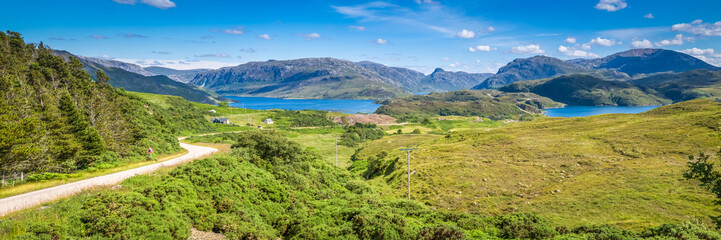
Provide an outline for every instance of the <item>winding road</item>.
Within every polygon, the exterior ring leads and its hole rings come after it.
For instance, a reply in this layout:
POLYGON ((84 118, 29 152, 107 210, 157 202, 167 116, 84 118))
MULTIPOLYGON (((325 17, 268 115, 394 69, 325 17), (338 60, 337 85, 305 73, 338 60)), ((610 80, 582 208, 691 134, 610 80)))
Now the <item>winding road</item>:
POLYGON ((136 168, 119 172, 83 180, 40 190, 0 199, 0 216, 4 216, 13 212, 30 208, 65 197, 77 194, 86 189, 113 185, 133 176, 137 175, 150 173, 162 168, 178 165, 187 162, 215 153, 218 149, 187 144, 181 142, 180 146, 189 151, 185 155, 165 161, 136 168))

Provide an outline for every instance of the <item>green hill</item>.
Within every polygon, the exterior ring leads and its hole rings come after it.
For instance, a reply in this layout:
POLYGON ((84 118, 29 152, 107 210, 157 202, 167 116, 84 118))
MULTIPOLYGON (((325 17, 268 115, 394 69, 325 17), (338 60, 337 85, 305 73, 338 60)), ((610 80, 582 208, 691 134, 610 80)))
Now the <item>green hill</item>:
POLYGON ((498 90, 509 92, 531 92, 569 105, 590 106, 632 106, 655 105, 662 105, 671 103, 672 101, 656 95, 660 94, 649 88, 636 86, 630 83, 614 81, 608 81, 592 76, 580 74, 564 76, 550 79, 517 82, 501 88, 498 90))
POLYGON ((651 88, 662 94, 667 98, 677 102, 701 98, 708 98, 717 100, 721 99, 721 71, 712 71, 703 69, 678 73, 671 73, 661 74, 632 81, 635 85, 651 88))
POLYGON ((164 75, 156 75, 134 64, 111 60, 106 60, 88 57, 74 55, 66 51, 62 51, 54 50, 53 53, 66 59, 73 57, 77 58, 84 66, 84 70, 91 74, 91 78, 95 79, 95 74, 98 70, 102 70, 110 79, 110 85, 117 88, 123 88, 129 91, 179 96, 191 101, 203 103, 214 104, 216 100, 223 101, 229 101, 229 99, 220 96, 214 92, 191 85, 173 80, 164 75))
POLYGON ((716 152, 718 144, 718 123, 721 118, 721 104, 706 100, 694 100, 661 107, 642 114, 611 114, 578 118, 544 118, 508 125, 493 129, 477 129, 452 132, 444 136, 424 135, 396 135, 371 142, 355 154, 355 161, 351 168, 358 176, 371 177, 370 182, 380 186, 390 185, 386 194, 403 197, 406 193, 406 153, 397 150, 402 147, 415 146, 420 150, 413 152, 411 160, 412 197, 436 208, 484 214, 502 214, 516 212, 536 213, 562 226, 574 226, 588 224, 610 224, 626 228, 639 228, 696 219, 709 223, 709 215, 718 215, 719 211, 714 205, 715 197, 693 181, 684 180, 682 174, 687 168, 688 155, 716 152))
MULTIPOLYGON (((132 177, 114 188, 98 189, 50 204, 43 209, 18 213, 0 222, 0 238, 41 239, 193 239, 209 236, 226 239, 511 239, 669 239, 676 237, 718 239, 721 235, 697 223, 669 224, 638 231, 632 231, 608 225, 581 225, 570 227, 555 224, 533 214, 519 213, 494 216, 448 211, 382 192, 358 177, 321 159, 309 149, 305 150, 298 144, 285 138, 282 133, 269 131, 250 131, 238 134, 224 134, 223 137, 232 143, 232 153, 199 160, 160 173, 132 177)), ((198 141, 219 136, 195 137, 198 141)))
POLYGON ((461 90, 459 91, 440 93, 433 93, 426 95, 417 95, 391 99, 380 101, 381 106, 375 112, 379 114, 385 114, 400 119, 418 119, 426 117, 443 116, 475 116, 496 119, 519 118, 524 115, 543 114, 543 109, 564 106, 547 98, 530 93, 507 93, 494 90, 461 90))
POLYGON ((213 127, 200 112, 194 111, 189 103, 179 99, 174 103, 175 107, 167 109, 146 101, 126 91, 113 88, 104 81, 94 82, 83 69, 83 65, 77 58, 71 58, 67 61, 61 57, 53 55, 51 50, 43 45, 26 44, 17 32, 0 33, 0 92, 4 97, 0 98, 0 170, 3 177, 23 173, 27 175, 38 173, 71 173, 75 171, 146 159, 145 150, 151 145, 159 154, 176 152, 181 150, 174 136, 185 133, 212 131, 213 127))

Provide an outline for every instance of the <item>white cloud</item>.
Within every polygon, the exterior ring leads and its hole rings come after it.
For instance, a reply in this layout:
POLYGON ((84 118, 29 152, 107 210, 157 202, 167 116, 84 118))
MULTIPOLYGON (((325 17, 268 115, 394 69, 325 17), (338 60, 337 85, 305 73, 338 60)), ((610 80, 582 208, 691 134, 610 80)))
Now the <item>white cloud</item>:
POLYGON ((610 12, 617 11, 623 9, 627 7, 627 3, 623 0, 600 0, 595 7, 596 9, 609 11, 610 12))
POLYGON ((451 60, 449 57, 445 57, 440 60, 447 61, 451 60))
POLYGON ((520 46, 516 46, 511 48, 511 52, 515 54, 542 54, 546 52, 540 48, 540 45, 534 44, 530 44, 532 45, 520 46))
POLYGON ((241 63, 226 62, 210 61, 194 59, 175 59, 171 60, 163 59, 165 60, 155 59, 113 59, 120 61, 139 65, 143 67, 156 66, 161 66, 173 69, 181 70, 200 69, 217 69, 222 67, 235 66, 239 65, 241 63))
POLYGON ((565 39, 564 42, 572 44, 575 44, 577 41, 577 39, 572 37, 569 37, 565 39))
POLYGON ((237 26, 231 29, 226 29, 222 31, 224 33, 234 35, 241 35, 245 33, 245 27, 241 26, 237 26))
POLYGON ((414 1, 418 4, 436 4, 439 3, 432 0, 416 0, 414 1))
POLYGON ((631 39, 635 37, 650 36, 666 33, 668 32, 668 27, 648 27, 644 28, 633 28, 617 29, 602 31, 597 33, 598 35, 603 36, 619 39, 631 39))
POLYGON ((457 62, 455 63, 449 64, 448 66, 452 68, 460 67, 461 65, 461 63, 457 62))
POLYGON ((654 19, 655 18, 653 14, 651 13, 647 13, 649 14, 644 15, 644 18, 650 19, 654 19))
POLYGON ((684 44, 684 40, 689 41, 693 41, 693 38, 685 37, 684 38, 682 34, 677 34, 674 39, 663 40, 659 42, 656 42, 655 45, 660 47, 664 46, 673 45, 682 45, 684 44))
POLYGON ((465 38, 467 39, 474 38, 476 34, 472 31, 464 29, 461 30, 463 31, 457 32, 455 36, 458 38, 465 38))
POLYGON ((715 50, 710 48, 706 49, 700 49, 695 47, 693 48, 680 51, 681 52, 691 55, 714 55, 715 50))
MULTIPOLYGON (((176 7, 175 3, 169 0, 141 0, 141 3, 158 8, 162 9, 166 9, 176 7)), ((137 0, 113 0, 114 2, 122 4, 135 5, 137 2, 137 0)))
POLYGON ((305 38, 305 39, 309 41, 312 40, 316 39, 321 38, 321 35, 317 33, 312 33, 303 35, 305 38))
POLYGON ((710 23, 705 23, 701 20, 696 20, 690 23, 686 23, 676 24, 672 26, 671 31, 678 31, 691 33, 695 35, 704 36, 721 36, 721 21, 712 24, 710 23))
POLYGON ((487 29, 488 32, 494 32, 496 30, 493 26, 489 26, 487 29))
POLYGON ((599 56, 596 54, 576 49, 572 47, 566 47, 562 45, 560 45, 558 49, 558 52, 562 53, 567 56, 571 57, 588 58, 595 58, 599 56))
POLYGON ((653 45, 648 39, 638 40, 637 39, 632 41, 631 46, 634 48, 652 48, 653 46, 653 45))
POLYGON ((475 52, 479 51, 484 52, 488 52, 497 50, 497 48, 492 48, 491 46, 485 45, 478 45, 474 47, 469 47, 469 52, 475 52))
POLYGON ((380 45, 384 45, 388 43, 387 40, 379 38, 373 42, 375 42, 375 44, 380 45))
POLYGON ((205 54, 195 55, 195 57, 212 58, 230 58, 231 56, 225 53, 214 53, 210 54, 205 54))
POLYGON ((106 54, 101 55, 97 56, 96 57, 96 58, 108 60, 112 60, 115 59, 115 58, 106 54))
MULTIPOLYGON (((435 32, 443 34, 446 37, 454 37, 458 31, 454 30, 460 27, 468 29, 485 29, 490 24, 480 21, 475 17, 470 17, 458 9, 447 7, 441 4, 426 4, 416 7, 411 7, 403 6, 383 1, 374 1, 355 5, 339 6, 331 6, 336 12, 348 18, 356 19, 360 22, 378 22, 403 28, 407 30, 418 30, 422 32, 435 32)), ((429 3, 437 3, 435 0, 429 3)))
POLYGON ((158 8, 162 9, 166 9, 176 7, 176 4, 173 2, 169 0, 141 0, 142 3, 158 8))
POLYGON ((710 48, 706 49, 700 49, 695 47, 693 48, 680 51, 681 52, 691 55, 714 66, 721 66, 721 54, 714 51, 715 50, 710 48))
POLYGON ((617 44, 620 44, 620 42, 618 42, 614 39, 609 39, 597 37, 598 38, 593 39, 588 43, 586 43, 590 46, 591 45, 596 45, 608 47, 613 46, 617 44))
POLYGON ((361 31, 365 31, 367 29, 365 28, 367 27, 363 26, 350 25, 349 28, 354 29, 361 31))
POLYGON ((260 35, 259 35, 256 37, 267 40, 271 40, 271 37, 267 34, 262 34, 260 35))
POLYGON ((136 4, 137 1, 135 0, 112 0, 117 3, 124 4, 132 5, 136 4))

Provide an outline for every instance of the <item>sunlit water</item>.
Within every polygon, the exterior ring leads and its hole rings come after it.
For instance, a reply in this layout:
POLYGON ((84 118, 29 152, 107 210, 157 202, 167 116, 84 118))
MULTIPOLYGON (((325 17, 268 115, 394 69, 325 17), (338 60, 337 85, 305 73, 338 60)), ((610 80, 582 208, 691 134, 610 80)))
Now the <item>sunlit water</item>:
POLYGON ((303 110, 311 109, 312 110, 321 110, 346 113, 373 113, 381 105, 373 103, 375 100, 361 100, 339 99, 285 99, 275 98, 253 97, 242 97, 224 96, 239 102, 229 104, 234 107, 242 107, 259 110, 276 109, 303 110))
POLYGON ((569 107, 550 109, 545 109, 547 116, 552 117, 580 117, 614 113, 629 113, 631 114, 644 112, 659 107, 657 106, 630 106, 632 107, 624 106, 567 106, 569 107))

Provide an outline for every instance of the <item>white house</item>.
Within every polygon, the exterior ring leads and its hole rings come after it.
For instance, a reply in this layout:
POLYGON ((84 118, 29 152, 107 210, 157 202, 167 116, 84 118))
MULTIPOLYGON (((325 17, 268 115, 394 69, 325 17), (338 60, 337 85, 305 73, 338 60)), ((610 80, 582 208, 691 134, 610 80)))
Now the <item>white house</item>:
POLYGON ((263 122, 263 123, 268 124, 274 124, 272 120, 272 119, 269 118, 264 121, 263 122))

